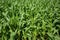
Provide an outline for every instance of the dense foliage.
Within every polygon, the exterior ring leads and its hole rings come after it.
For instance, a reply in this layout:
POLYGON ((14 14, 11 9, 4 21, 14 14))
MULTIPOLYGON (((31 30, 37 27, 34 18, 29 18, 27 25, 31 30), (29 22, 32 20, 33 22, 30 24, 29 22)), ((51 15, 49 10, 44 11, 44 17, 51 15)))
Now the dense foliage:
POLYGON ((60 40, 60 0, 0 0, 0 40, 60 40))

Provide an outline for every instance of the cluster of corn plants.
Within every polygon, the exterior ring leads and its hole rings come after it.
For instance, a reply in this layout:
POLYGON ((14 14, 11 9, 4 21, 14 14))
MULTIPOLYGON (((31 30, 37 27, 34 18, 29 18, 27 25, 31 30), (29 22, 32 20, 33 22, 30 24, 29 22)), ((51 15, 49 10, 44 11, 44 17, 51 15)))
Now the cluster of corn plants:
POLYGON ((0 40, 60 40, 60 0, 0 0, 0 40))

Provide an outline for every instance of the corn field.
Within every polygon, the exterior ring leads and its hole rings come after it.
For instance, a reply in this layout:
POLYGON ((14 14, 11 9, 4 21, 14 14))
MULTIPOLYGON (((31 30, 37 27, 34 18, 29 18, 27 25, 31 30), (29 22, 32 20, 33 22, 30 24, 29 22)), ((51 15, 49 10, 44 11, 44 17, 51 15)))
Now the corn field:
POLYGON ((0 0, 0 40, 60 40, 60 0, 0 0))

